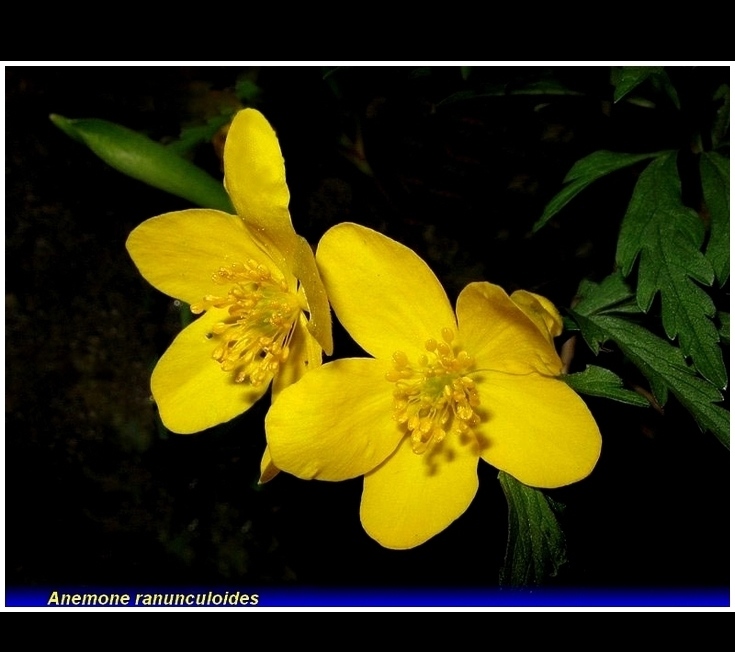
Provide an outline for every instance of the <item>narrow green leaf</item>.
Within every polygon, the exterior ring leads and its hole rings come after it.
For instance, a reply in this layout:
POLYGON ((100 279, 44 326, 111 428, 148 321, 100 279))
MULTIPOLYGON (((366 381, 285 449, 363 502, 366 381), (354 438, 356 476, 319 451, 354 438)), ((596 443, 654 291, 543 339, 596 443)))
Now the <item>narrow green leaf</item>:
POLYGON ((527 96, 579 96, 584 94, 573 90, 554 80, 538 80, 540 81, 526 83, 515 86, 501 83, 483 85, 477 88, 460 91, 449 96, 437 103, 437 107, 444 106, 458 102, 490 97, 527 96))
POLYGON ((647 399, 635 392, 624 388, 622 380, 616 374, 609 370, 598 366, 588 365, 584 372, 565 375, 560 378, 578 393, 602 397, 640 407, 646 407, 650 405, 647 399))
POLYGON ((516 87, 512 86, 506 89, 506 95, 530 95, 563 96, 580 96, 584 93, 569 88, 560 82, 554 79, 542 79, 536 81, 525 83, 516 87))
POLYGON ((234 210, 222 183, 214 179, 201 169, 143 135, 114 123, 97 119, 71 120, 58 115, 50 115, 52 122, 68 135, 89 147, 95 154, 112 167, 125 174, 160 189, 185 199, 199 206, 233 213, 234 210))
POLYGON ((505 472, 499 472, 499 480, 508 503, 509 515, 508 539, 504 564, 500 574, 500 585, 516 587, 527 586, 537 586, 543 584, 549 576, 553 577, 567 560, 565 537, 554 512, 562 511, 563 506, 547 497, 542 491, 524 485, 505 472))
POLYGON ((709 239, 705 253, 712 265, 718 282, 723 286, 729 276, 730 262, 729 221, 729 199, 730 193, 729 160, 714 152, 704 152, 700 160, 700 167, 704 199, 709 210, 710 218, 710 230, 709 239))
POLYGON ((630 166, 640 161, 660 155, 659 153, 633 154, 600 150, 585 157, 576 162, 564 179, 564 183, 568 184, 548 203, 541 217, 533 226, 534 233, 540 229, 578 194, 593 182, 613 172, 630 166))
POLYGON ((710 296, 693 280, 709 285, 715 280, 712 266, 700 249, 705 235, 704 226, 696 213, 682 204, 680 187, 675 154, 670 153, 653 160, 640 176, 622 223, 617 246, 616 260, 624 275, 629 275, 636 260, 640 257, 636 299, 641 310, 648 312, 657 293, 661 293, 663 326, 669 339, 678 338, 685 355, 690 356, 700 373, 720 389, 727 385, 727 375, 716 329, 711 319, 716 311, 710 296))

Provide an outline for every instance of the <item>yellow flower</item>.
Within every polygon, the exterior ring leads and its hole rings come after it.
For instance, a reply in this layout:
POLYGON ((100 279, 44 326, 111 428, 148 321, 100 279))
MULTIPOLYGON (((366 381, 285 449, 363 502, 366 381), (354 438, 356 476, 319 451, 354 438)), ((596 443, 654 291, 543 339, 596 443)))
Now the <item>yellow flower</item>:
POLYGON ((500 287, 487 283, 471 283, 460 293, 455 314, 442 287, 427 265, 413 251, 374 231, 354 224, 340 224, 326 232, 317 249, 317 261, 335 313, 352 337, 372 358, 341 359, 324 365, 282 392, 272 405, 266 418, 266 435, 276 467, 302 478, 337 481, 365 475, 360 518, 367 533, 385 547, 399 549, 415 547, 443 530, 468 508, 478 488, 477 464, 480 458, 530 486, 551 488, 570 484, 589 475, 599 456, 602 437, 584 402, 558 377, 563 366, 553 346, 553 337, 561 333, 561 318, 549 300, 521 290, 509 297, 500 287))
POLYGON ((197 432, 229 420, 249 409, 273 381, 273 395, 321 363, 322 349, 331 354, 332 345, 329 306, 310 245, 294 232, 288 208, 289 196, 283 159, 273 128, 259 112, 249 109, 237 113, 230 127, 224 150, 225 186, 238 215, 232 215, 215 210, 196 209, 167 213, 145 221, 130 234, 126 247, 142 275, 160 291, 190 304, 193 312, 202 315, 183 330, 160 359, 152 374, 151 389, 164 423, 172 431, 184 434, 197 432))

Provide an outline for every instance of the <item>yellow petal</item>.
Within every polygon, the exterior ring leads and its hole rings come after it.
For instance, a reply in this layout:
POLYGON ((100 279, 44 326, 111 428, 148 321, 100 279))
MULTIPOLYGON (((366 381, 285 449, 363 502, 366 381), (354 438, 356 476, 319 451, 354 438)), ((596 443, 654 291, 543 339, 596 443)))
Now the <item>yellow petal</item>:
POLYGON ((327 364, 305 374, 300 381, 283 390, 273 403, 266 417, 266 435, 274 464, 280 469, 304 479, 342 480, 362 475, 373 469, 392 453, 403 435, 392 417, 392 401, 391 384, 385 380, 385 363, 371 359, 342 359, 327 364))
POLYGON ((555 376, 561 373, 562 363, 549 339, 508 296, 499 286, 484 282, 468 284, 458 296, 457 309, 461 344, 475 359, 477 368, 520 374, 537 372, 555 376))
POLYGON ((331 316, 327 294, 319 274, 313 252, 308 242, 303 238, 299 237, 292 272, 299 280, 303 286, 308 305, 309 314, 308 329, 322 347, 327 355, 332 355, 333 347, 331 323, 331 316))
POLYGON ((212 309, 184 329, 160 359, 152 374, 151 387, 163 423, 169 430, 181 434, 191 434, 230 420, 252 406, 267 390, 268 382, 257 388, 245 383, 235 383, 232 373, 224 372, 212 356, 215 345, 207 336, 215 323, 221 321, 228 313, 224 310, 212 309))
POLYGON ((480 410, 482 421, 479 427, 481 438, 481 457, 492 465, 512 475, 524 484, 544 488, 553 488, 573 483, 587 476, 595 466, 601 450, 601 436, 596 423, 582 399, 561 380, 537 375, 518 376, 500 373, 488 372, 475 378, 481 402, 480 410))
POLYGON ((410 249, 375 231, 355 224, 343 223, 332 228, 322 237, 317 250, 317 262, 333 308, 338 318, 356 342, 366 351, 377 358, 389 359, 396 350, 404 350, 412 359, 415 354, 424 352, 424 344, 429 338, 440 339, 442 328, 456 329, 456 322, 451 306, 439 281, 423 260, 410 249))
POLYGON ((126 244, 129 253, 142 275, 155 287, 166 294, 189 303, 200 302, 206 294, 221 294, 222 286, 215 283, 212 277, 217 270, 224 266, 253 259, 264 265, 280 278, 282 274, 262 248, 253 238, 245 224, 236 216, 208 209, 193 209, 165 214, 146 220, 130 234, 126 244))
POLYGON ((280 471, 274 464, 273 464, 269 448, 267 444, 260 465, 260 476, 258 484, 265 484, 274 478, 280 471))
POLYGON ((528 316, 550 342, 553 342, 553 338, 559 336, 563 330, 563 323, 561 315, 551 301, 540 295, 523 290, 514 291, 510 296, 511 300, 528 316))
POLYGON ((322 359, 322 349, 306 327, 306 318, 300 313, 298 322, 294 326, 294 332, 289 346, 290 350, 287 360, 280 368, 273 381, 272 392, 274 400, 283 389, 296 382, 307 372, 320 366, 322 359))
POLYGON ((295 252, 296 238, 288 208, 290 196, 286 181, 284 161, 275 132, 263 115, 255 109, 246 109, 238 112, 230 125, 224 151, 225 185, 238 214, 250 228, 270 242, 276 251, 271 251, 278 263, 277 252, 281 253, 287 261, 292 261, 295 252))
POLYGON ((475 495, 478 487, 477 466, 479 458, 475 442, 459 443, 455 437, 448 437, 436 447, 423 455, 414 454, 408 436, 389 459, 365 477, 361 508, 361 521, 367 533, 385 547, 395 549, 406 549, 419 545, 443 530, 466 511, 475 495))

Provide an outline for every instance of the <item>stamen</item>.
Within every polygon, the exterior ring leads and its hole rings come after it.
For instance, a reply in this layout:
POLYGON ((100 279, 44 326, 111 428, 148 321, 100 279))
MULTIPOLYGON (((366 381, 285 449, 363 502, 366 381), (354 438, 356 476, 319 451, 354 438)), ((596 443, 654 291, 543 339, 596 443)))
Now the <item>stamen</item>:
POLYGON ((248 382, 255 387, 269 381, 287 359, 290 351, 289 346, 297 317, 302 308, 302 302, 297 294, 289 290, 285 280, 274 278, 267 267, 251 259, 245 263, 235 262, 228 268, 222 267, 214 273, 212 278, 217 284, 230 286, 226 294, 220 296, 208 295, 200 302, 191 305, 192 313, 199 314, 212 307, 227 310, 227 317, 211 327, 212 338, 216 343, 212 355, 224 371, 232 374, 236 383, 248 382))
POLYGON ((393 416, 397 423, 406 428, 414 453, 422 454, 445 439, 447 435, 469 435, 480 420, 477 410, 481 402, 473 380, 467 375, 474 366, 474 359, 464 350, 456 351, 452 344, 455 338, 454 330, 443 328, 441 332, 442 342, 431 338, 426 341, 424 347, 427 352, 418 356, 417 365, 411 365, 405 352, 397 351, 392 355, 393 366, 386 374, 386 380, 395 383, 393 409, 393 416))

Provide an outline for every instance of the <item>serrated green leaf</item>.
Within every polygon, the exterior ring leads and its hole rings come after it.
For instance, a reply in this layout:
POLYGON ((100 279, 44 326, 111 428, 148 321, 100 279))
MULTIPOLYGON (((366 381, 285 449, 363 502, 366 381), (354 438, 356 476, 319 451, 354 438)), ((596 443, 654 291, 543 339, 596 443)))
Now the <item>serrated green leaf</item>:
POLYGON ((726 312, 718 312, 718 319, 720 323, 720 327, 719 332, 721 339, 724 343, 729 344, 729 336, 730 328, 729 326, 730 314, 726 312))
POLYGON ((499 480, 508 503, 509 513, 508 540, 504 564, 500 574, 500 585, 515 587, 542 585, 549 576, 553 577, 567 560, 565 537, 554 512, 560 512, 563 506, 547 497, 542 491, 524 485, 508 474, 500 471, 499 480))
POLYGON ((570 317, 562 315, 563 331, 580 331, 578 324, 570 317))
POLYGON ((676 164, 676 156, 672 153, 660 157, 651 162, 640 176, 622 223, 617 246, 616 260, 624 275, 629 276, 635 261, 640 258, 636 299, 641 310, 648 312, 657 293, 661 293, 663 326, 670 340, 678 336, 683 352, 690 357, 701 374, 721 389, 727 385, 727 375, 716 329, 711 319, 716 311, 710 296, 692 280, 709 285, 715 280, 712 266, 700 250, 704 239, 704 226, 696 213, 682 204, 680 184, 676 164))
POLYGON ((648 377, 659 376, 661 382, 666 384, 679 401, 690 411, 702 428, 712 431, 725 446, 729 447, 729 412, 713 404, 722 401, 722 396, 718 389, 698 376, 684 360, 680 350, 650 332, 642 327, 611 316, 600 316, 597 320, 598 325, 608 332, 621 349, 648 377))
POLYGON ((648 379, 657 401, 662 407, 666 403, 668 391, 672 392, 683 406, 690 412, 701 427, 712 432, 729 449, 729 412, 714 403, 722 402, 722 395, 718 389, 698 375, 693 367, 687 364, 681 350, 639 325, 613 314, 582 315, 571 310, 572 315, 589 337, 597 338, 597 346, 607 340, 614 341, 626 357, 632 361, 648 379))
POLYGON ((577 293, 578 299, 572 316, 589 348, 597 355, 600 350, 600 345, 607 339, 607 335, 587 317, 598 314, 604 314, 608 312, 641 313, 635 302, 633 293, 620 274, 616 272, 607 277, 599 284, 586 279, 581 282, 577 293))
POLYGON ((588 365, 585 371, 561 376, 562 380, 578 393, 602 397, 640 407, 646 407, 650 405, 647 399, 635 392, 624 388, 622 379, 610 370, 598 366, 588 365))
POLYGON ((579 300, 575 307, 577 312, 584 315, 589 315, 612 311, 619 312, 641 312, 632 300, 634 295, 620 273, 613 273, 604 279, 601 283, 597 284, 585 279, 580 285, 578 292, 579 300))
POLYGON ((608 338, 607 334, 594 323, 594 321, 584 315, 572 311, 572 315, 575 322, 576 322, 583 337, 588 346, 596 356, 599 354, 601 346, 608 338))
POLYGON ((578 194, 593 182, 611 173, 652 157, 659 156, 659 153, 633 154, 600 150, 585 157, 576 162, 564 179, 564 183, 568 185, 559 192, 547 205, 541 217, 533 226, 534 233, 540 229, 578 194))
POLYGON ((234 209, 221 181, 217 181, 201 169, 170 151, 165 147, 141 134, 111 122, 97 119, 72 120, 53 114, 50 118, 54 124, 72 138, 84 144, 106 163, 124 174, 187 200, 199 206, 233 213, 234 209))
POLYGON ((703 193, 704 199, 709 210, 710 218, 710 232, 705 254, 711 263, 720 286, 724 284, 729 276, 730 264, 729 221, 729 199, 730 193, 729 160, 714 152, 706 152, 701 155, 700 165, 703 193))

